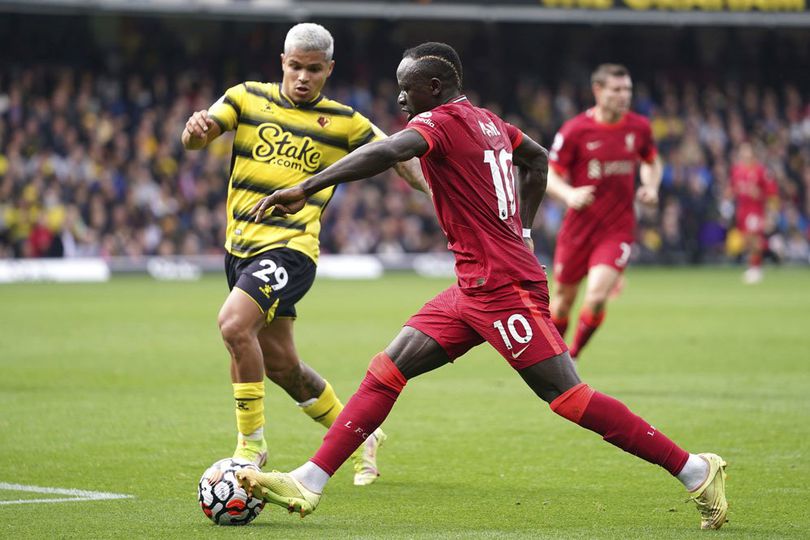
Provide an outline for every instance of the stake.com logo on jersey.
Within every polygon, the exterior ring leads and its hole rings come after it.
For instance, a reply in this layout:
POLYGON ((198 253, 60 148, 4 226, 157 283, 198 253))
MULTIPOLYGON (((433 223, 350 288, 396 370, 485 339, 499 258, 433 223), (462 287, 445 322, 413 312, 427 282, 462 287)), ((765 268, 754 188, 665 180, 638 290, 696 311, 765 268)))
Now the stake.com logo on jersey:
POLYGON ((416 121, 424 123, 432 128, 436 127, 434 122, 429 118, 433 115, 430 111, 421 113, 413 118, 412 121, 416 121))
POLYGON ((256 130, 258 140, 252 149, 252 156, 254 160, 272 165, 280 166, 297 171, 303 171, 309 173, 313 173, 318 169, 322 155, 311 138, 307 136, 299 137, 297 141, 295 136, 276 123, 268 122, 259 125, 256 130))

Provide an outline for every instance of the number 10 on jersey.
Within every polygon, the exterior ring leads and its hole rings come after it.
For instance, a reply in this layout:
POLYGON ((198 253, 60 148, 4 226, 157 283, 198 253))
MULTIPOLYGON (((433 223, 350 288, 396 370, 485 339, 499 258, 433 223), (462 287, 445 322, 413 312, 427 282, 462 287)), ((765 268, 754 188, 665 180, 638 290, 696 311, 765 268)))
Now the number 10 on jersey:
POLYGON ((516 210, 516 202, 514 192, 514 183, 512 163, 512 154, 501 148, 496 159, 495 150, 484 150, 484 162, 489 164, 498 204, 498 215, 501 220, 506 220, 515 214, 516 210))

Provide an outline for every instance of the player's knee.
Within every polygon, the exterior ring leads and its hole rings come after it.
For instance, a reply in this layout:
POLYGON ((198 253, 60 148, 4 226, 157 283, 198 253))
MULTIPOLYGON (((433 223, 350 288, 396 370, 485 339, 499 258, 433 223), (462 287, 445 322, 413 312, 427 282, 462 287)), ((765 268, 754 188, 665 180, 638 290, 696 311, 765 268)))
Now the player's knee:
POLYGON ((571 304, 564 302, 551 303, 550 309, 551 315, 556 319, 561 319, 569 317, 570 312, 571 308, 571 304))
POLYGON ((608 293, 601 291, 596 291, 590 292, 583 302, 583 307, 587 308, 591 313, 596 314, 603 312, 606 306, 608 298, 608 293))
POLYGON ((585 383, 580 382, 557 395, 549 404, 551 409, 557 414, 575 423, 579 424, 587 408, 594 393, 593 389, 585 383))
POLYGON ((252 339, 255 339, 255 334, 251 328, 237 317, 220 314, 218 321, 220 332, 223 340, 230 349, 237 349, 247 343, 252 339))
POLYGON ((568 287, 558 284, 557 289, 551 296, 550 303, 550 310, 553 316, 557 318, 563 318, 569 316, 572 307, 576 296, 576 290, 569 290, 568 287))
POLYGON ((568 316, 571 307, 571 303, 567 301, 563 295, 559 294, 553 294, 550 299, 549 307, 551 312, 552 316, 559 318, 568 316))

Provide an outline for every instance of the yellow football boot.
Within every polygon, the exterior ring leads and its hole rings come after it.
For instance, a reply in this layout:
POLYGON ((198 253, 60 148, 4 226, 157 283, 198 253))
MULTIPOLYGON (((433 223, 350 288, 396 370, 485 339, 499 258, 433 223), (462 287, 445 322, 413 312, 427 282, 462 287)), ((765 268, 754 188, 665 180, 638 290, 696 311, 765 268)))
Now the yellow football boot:
POLYGON ((695 502, 701 515, 701 529, 719 529, 727 521, 726 517, 728 508, 725 492, 725 481, 726 477, 725 468, 727 464, 720 456, 710 453, 697 454, 708 462, 709 468, 707 479, 692 494, 691 500, 695 502))
POLYGON ((372 435, 365 440, 351 456, 354 470, 354 485, 363 486, 373 483, 380 475, 377 466, 377 451, 383 444, 388 437, 384 433, 379 427, 372 435))
POLYGON ((260 468, 266 464, 268 455, 268 447, 266 441, 263 437, 259 440, 251 440, 247 439, 240 433, 238 436, 237 446, 232 457, 243 459, 253 463, 260 468))
POLYGON ((265 473, 246 468, 237 471, 236 476, 242 488, 267 502, 283 507, 291 513, 298 512, 302 518, 315 510, 321 498, 321 494, 310 491, 288 473, 277 472, 265 473))

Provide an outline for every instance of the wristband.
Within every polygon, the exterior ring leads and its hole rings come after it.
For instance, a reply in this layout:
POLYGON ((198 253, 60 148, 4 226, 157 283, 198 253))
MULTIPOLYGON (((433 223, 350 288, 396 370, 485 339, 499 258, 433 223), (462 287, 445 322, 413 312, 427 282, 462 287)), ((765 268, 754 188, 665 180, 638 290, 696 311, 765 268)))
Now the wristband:
POLYGON ((532 230, 529 228, 523 228, 522 231, 522 237, 525 238, 531 238, 531 236, 532 230))

